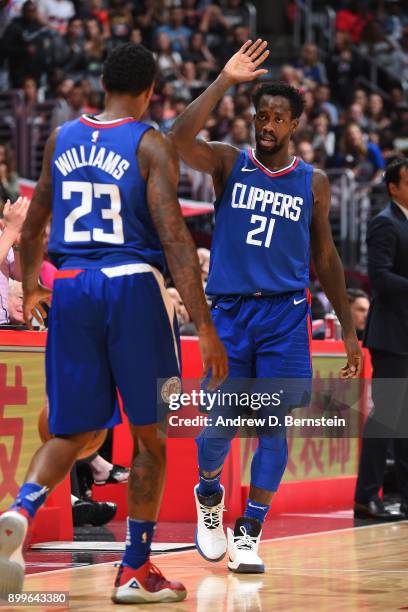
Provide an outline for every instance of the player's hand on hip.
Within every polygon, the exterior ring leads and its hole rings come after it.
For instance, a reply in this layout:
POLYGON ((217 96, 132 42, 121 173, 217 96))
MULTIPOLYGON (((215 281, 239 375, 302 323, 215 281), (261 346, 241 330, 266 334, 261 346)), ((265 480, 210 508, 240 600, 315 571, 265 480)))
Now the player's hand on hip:
POLYGON ((221 385, 228 375, 228 357, 224 346, 219 338, 213 323, 206 325, 203 329, 199 330, 199 346, 203 363, 203 373, 204 377, 208 375, 210 368, 212 374, 211 378, 207 386, 209 390, 214 390, 221 385))
POLYGON ((259 39, 254 42, 249 40, 243 45, 237 53, 235 53, 227 63, 221 73, 222 77, 229 81, 231 85, 243 82, 251 81, 263 75, 267 74, 268 70, 259 67, 266 59, 269 54, 267 48, 267 42, 259 39))
POLYGON ((358 341, 356 334, 355 333, 350 336, 344 339, 345 348, 347 355, 347 364, 341 369, 340 374, 340 378, 356 378, 360 376, 362 371, 363 363, 363 355, 362 350, 358 341))
POLYGON ((29 329, 32 329, 32 318, 34 317, 43 327, 44 321, 47 316, 46 312, 41 304, 50 304, 51 300, 52 292, 48 289, 39 284, 37 288, 32 291, 28 291, 24 290, 24 298, 23 305, 24 319, 26 324, 29 329))

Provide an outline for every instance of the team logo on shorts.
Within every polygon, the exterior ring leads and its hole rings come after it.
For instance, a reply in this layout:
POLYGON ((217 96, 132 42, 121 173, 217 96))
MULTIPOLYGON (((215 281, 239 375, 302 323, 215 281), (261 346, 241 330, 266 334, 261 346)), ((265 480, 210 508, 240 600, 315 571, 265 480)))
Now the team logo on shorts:
POLYGON ((177 394, 177 395, 181 393, 182 387, 180 378, 175 376, 168 379, 163 383, 161 391, 161 398, 165 403, 169 403, 170 399, 173 394, 177 394))

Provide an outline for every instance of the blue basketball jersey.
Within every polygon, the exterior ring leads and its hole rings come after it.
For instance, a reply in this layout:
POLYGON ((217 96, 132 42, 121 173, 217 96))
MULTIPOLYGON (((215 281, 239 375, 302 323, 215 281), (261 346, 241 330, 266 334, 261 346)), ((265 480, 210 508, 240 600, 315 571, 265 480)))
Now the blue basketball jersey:
POLYGON ((295 157, 289 167, 273 173, 260 163, 250 149, 241 152, 232 170, 223 193, 215 204, 215 227, 212 243, 209 276, 206 291, 208 295, 218 296, 227 295, 281 294, 305 289, 309 283, 310 229, 313 202, 312 185, 313 167, 295 157))
POLYGON ((151 127, 130 118, 107 122, 101 122, 91 117, 83 116, 78 119, 64 124, 57 135, 52 164, 52 183, 53 189, 51 233, 48 247, 50 256, 58 268, 70 268, 96 269, 108 266, 139 262, 151 264, 160 270, 164 270, 165 262, 163 251, 147 205, 146 184, 140 173, 137 158, 137 152, 142 136, 151 127))

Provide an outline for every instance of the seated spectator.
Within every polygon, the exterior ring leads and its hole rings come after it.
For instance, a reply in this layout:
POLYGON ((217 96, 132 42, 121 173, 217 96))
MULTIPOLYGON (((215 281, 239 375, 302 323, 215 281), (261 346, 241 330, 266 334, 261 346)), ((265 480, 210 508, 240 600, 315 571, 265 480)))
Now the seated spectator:
POLYGON ((106 45, 101 24, 95 17, 86 21, 85 28, 86 41, 84 47, 84 54, 87 68, 86 72, 91 81, 94 88, 101 89, 100 80, 100 75, 102 71, 102 67, 106 52, 106 45))
POLYGON ((247 8, 244 5, 244 0, 226 0, 222 9, 225 21, 227 22, 229 28, 231 29, 238 26, 243 26, 248 27, 249 23, 249 16, 247 8))
POLYGON ((351 168, 357 181, 362 182, 378 182, 381 178, 384 167, 384 160, 378 146, 370 142, 366 142, 361 128, 356 123, 351 123, 346 126, 342 139, 340 149, 340 153, 337 157, 335 165, 338 167, 351 168))
POLYGON ((56 267, 49 261, 48 257, 48 245, 50 230, 50 224, 48 224, 45 231, 44 235, 43 250, 43 256, 44 258, 40 270, 40 283, 48 289, 52 290, 55 277, 58 271, 56 267))
POLYGON ((87 62, 85 54, 85 36, 83 20, 73 17, 68 24, 64 40, 66 47, 66 55, 64 65, 64 73, 74 80, 80 79, 87 66, 87 62))
POLYGON ((109 38, 110 34, 109 15, 108 11, 104 7, 103 0, 90 0, 89 9, 89 13, 86 17, 88 21, 89 18, 95 18, 101 26, 104 39, 109 38))
POLYGON ((208 279, 210 259, 210 250, 206 248, 197 248, 197 253, 199 260, 203 285, 204 289, 208 279))
POLYGON ((247 123, 244 119, 240 117, 236 117, 232 122, 230 130, 228 134, 224 137, 223 142, 229 144, 238 148, 242 150, 250 148, 252 145, 250 142, 250 134, 249 127, 247 123))
POLYGON ((297 89, 304 87, 303 80, 303 73, 301 69, 293 67, 289 64, 285 64, 281 67, 280 74, 280 79, 285 82, 289 85, 297 89))
MULTIPOLYGON (((354 64, 351 47, 351 41, 349 33, 337 31, 336 33, 335 46, 328 59, 326 64, 329 81, 336 85, 336 97, 343 106, 348 100, 349 92, 357 75, 354 64)), ((335 125, 333 121, 331 122, 335 125)))
POLYGON ((330 123, 328 115, 326 112, 320 112, 313 120, 314 136, 312 142, 313 149, 321 149, 327 159, 333 156, 335 152, 335 143, 336 141, 334 132, 330 130, 330 123))
POLYGON ((306 90, 303 95, 304 101, 304 110, 299 120, 299 126, 298 131, 304 129, 308 130, 308 128, 310 129, 312 122, 312 118, 315 112, 316 108, 315 100, 313 92, 310 90, 306 90))
POLYGON ((230 127, 235 115, 234 101, 232 96, 229 94, 225 94, 221 100, 215 112, 214 123, 211 130, 211 138, 214 140, 221 140, 228 134, 230 127))
POLYGON ((49 26, 54 29, 62 35, 66 32, 69 21, 75 16, 75 6, 71 0, 38 0, 38 4, 37 4, 40 15, 49 26))
POLYGON ((406 155, 408 155, 408 103, 404 102, 396 105, 396 118, 392 125, 392 130, 395 137, 394 142, 394 146, 398 151, 402 152, 406 155))
POLYGON ((27 0, 23 5, 21 17, 17 17, 10 22, 3 35, 2 44, 8 59, 9 77, 11 87, 16 89, 21 88, 24 76, 32 76, 38 82, 43 74, 52 68, 54 38, 49 28, 44 25, 39 16, 35 3, 31 0, 27 0))
POLYGON ((111 32, 110 48, 114 48, 118 44, 126 42, 129 40, 131 32, 133 28, 133 20, 130 5, 125 2, 125 0, 110 0, 109 23, 110 32, 111 32))
POLYGON ((347 294, 349 301, 351 314, 359 341, 363 339, 370 303, 368 295, 362 289, 347 289, 347 294))
POLYGON ((315 102, 318 107, 319 112, 323 111, 327 113, 329 118, 331 126, 335 126, 338 124, 339 116, 338 110, 336 106, 331 101, 331 90, 329 84, 322 84, 317 87, 314 93, 315 102))
POLYGON ((229 25, 224 16, 221 7, 214 4, 209 4, 205 10, 200 25, 200 30, 205 36, 206 42, 211 51, 218 56, 220 51, 222 53, 225 43, 229 27, 229 25))
POLYGON ((134 3, 133 11, 135 26, 140 29, 141 34, 144 44, 151 48, 154 46, 155 33, 158 26, 163 22, 164 4, 163 0, 137 0, 139 1, 134 3))
POLYGON ((181 69, 180 79, 174 82, 175 91, 177 96, 189 100, 196 98, 197 96, 201 94, 205 87, 205 83, 197 78, 196 65, 191 61, 187 61, 182 64, 181 69))
POLYGON ((7 200, 14 201, 18 198, 19 193, 18 176, 14 169, 14 160, 9 145, 4 143, 0 143, 0 213, 2 210, 4 205, 7 200))
POLYGON ((156 29, 156 34, 164 33, 168 35, 171 45, 173 51, 181 53, 187 49, 192 31, 183 24, 185 14, 182 8, 175 7, 170 10, 169 24, 163 25, 156 29))
POLYGON ((32 114, 34 105, 39 102, 39 93, 38 86, 36 80, 32 77, 28 76, 23 79, 22 90, 23 99, 22 102, 22 111, 27 115, 32 114))
POLYGON ((361 38, 360 49, 361 52, 375 60, 381 68, 385 70, 390 69, 396 74, 399 66, 399 63, 397 53, 398 48, 395 42, 385 36, 381 30, 379 23, 373 20, 368 23, 365 27, 361 38))
POLYGON ((302 46, 301 55, 299 66, 302 70, 305 79, 320 84, 327 83, 327 76, 324 64, 319 61, 319 51, 316 45, 312 43, 307 43, 302 46))
POLYGON ((22 227, 28 210, 29 202, 27 198, 20 197, 13 205, 7 201, 4 207, 3 212, 2 232, 0 236, 0 324, 5 324, 9 323, 8 303, 9 283, 10 278, 20 281, 21 277, 20 260, 18 252, 16 251, 19 240, 22 227))
POLYGON ((314 164, 315 160, 315 156, 313 147, 310 141, 302 140, 297 143, 296 148, 296 155, 302 159, 305 163, 310 164, 314 164))
POLYGON ((346 123, 354 123, 358 125, 362 131, 368 131, 368 118, 364 112, 363 106, 357 102, 353 102, 347 109, 344 118, 346 123))
POLYGON ((157 95, 153 95, 147 111, 143 121, 147 123, 153 127, 158 130, 162 130, 164 126, 164 116, 163 101, 161 97, 157 95))
POLYGON ((176 288, 172 287, 168 287, 167 290, 172 300, 175 310, 181 336, 182 335, 196 335, 196 329, 190 318, 179 293, 176 288))
POLYGON ((84 93, 81 84, 76 83, 69 91, 66 99, 61 99, 58 104, 54 109, 51 119, 51 129, 54 129, 66 122, 79 117, 83 114, 85 101, 84 93))
POLYGON ((403 31, 402 36, 399 42, 399 45, 396 52, 396 67, 397 73, 400 77, 402 82, 408 82, 408 26, 406 26, 403 31))
POLYGON ((378 94, 372 93, 374 94, 370 94, 368 104, 368 131, 379 131, 384 129, 388 127, 391 122, 388 116, 386 115, 384 107, 384 102, 381 96, 378 94))
POLYGON ((8 310, 9 322, 14 325, 24 325, 25 323, 24 319, 23 304, 23 294, 22 283, 18 281, 10 279, 9 282, 8 305, 8 310))
POLYGON ((345 8, 338 11, 336 15, 336 30, 348 33, 353 43, 359 43, 361 39, 362 33, 367 24, 372 20, 373 16, 367 9, 368 9, 367 3, 362 0, 350 0, 345 8))
POLYGON ((368 95, 365 89, 359 87, 354 90, 354 91, 352 99, 352 102, 360 105, 362 109, 363 113, 366 113, 368 109, 368 95))
POLYGON ((216 70, 217 67, 216 60, 207 46, 202 32, 197 31, 192 33, 189 43, 188 49, 183 54, 183 59, 186 61, 192 61, 196 66, 201 79, 208 79, 210 73, 216 70))
POLYGON ((199 28, 203 14, 203 10, 199 7, 198 8, 199 2, 196 0, 182 0, 182 7, 184 11, 184 19, 183 24, 187 27, 193 32, 197 32, 199 28))
POLYGON ((155 54, 158 70, 163 77, 171 77, 176 78, 179 76, 181 67, 183 62, 182 57, 180 53, 172 50, 171 41, 169 35, 164 31, 160 31, 157 35, 155 42, 156 53, 155 54))

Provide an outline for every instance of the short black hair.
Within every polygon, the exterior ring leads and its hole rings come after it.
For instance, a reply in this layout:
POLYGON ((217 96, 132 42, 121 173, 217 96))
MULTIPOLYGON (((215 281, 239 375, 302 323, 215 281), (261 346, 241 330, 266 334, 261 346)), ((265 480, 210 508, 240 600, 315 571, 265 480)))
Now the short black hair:
POLYGON ((253 102, 256 110, 258 110, 260 101, 263 96, 280 96, 286 98, 290 102, 291 113, 293 118, 299 118, 303 112, 305 104, 302 93, 297 89, 282 81, 275 81, 260 85, 253 96, 253 102))
POLYGON ((398 186, 400 182, 400 172, 402 168, 408 168, 408 158, 404 157, 402 158, 393 159, 387 166, 384 175, 384 179, 387 189, 387 190, 390 195, 390 190, 389 186, 392 183, 398 186))
POLYGON ((354 303, 357 299, 362 298, 369 300, 369 296, 368 295, 364 290, 356 288, 348 288, 347 290, 347 294, 348 300, 350 304, 354 303))
POLYGON ((109 54, 104 64, 102 74, 102 78, 104 86, 107 92, 117 92, 138 95, 149 88, 154 81, 156 74, 157 67, 153 54, 141 44, 126 43, 118 46, 109 54))

